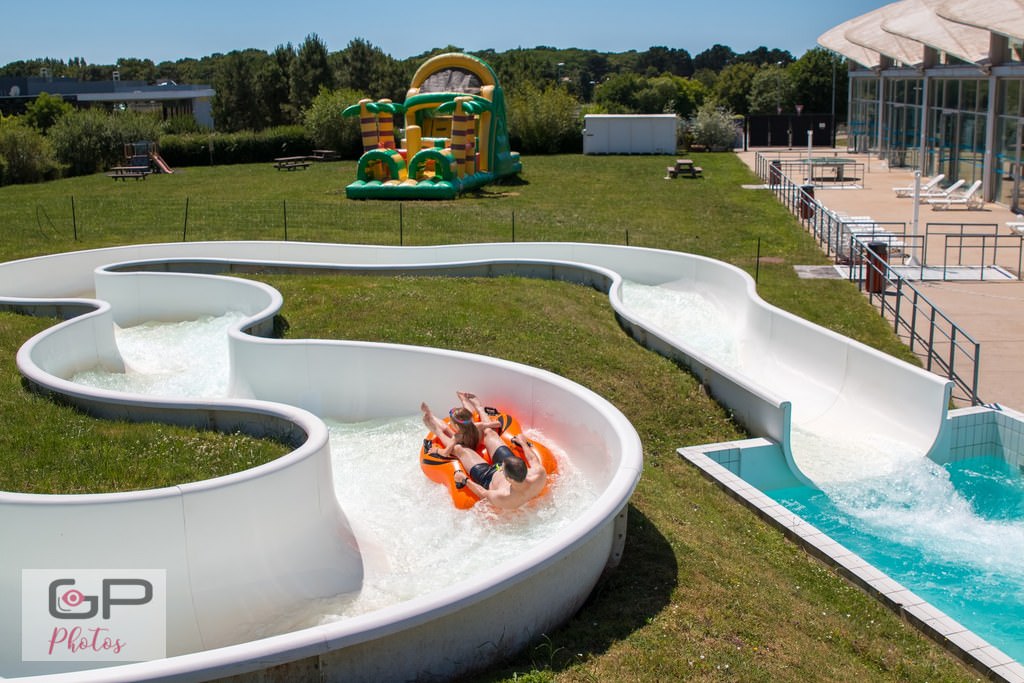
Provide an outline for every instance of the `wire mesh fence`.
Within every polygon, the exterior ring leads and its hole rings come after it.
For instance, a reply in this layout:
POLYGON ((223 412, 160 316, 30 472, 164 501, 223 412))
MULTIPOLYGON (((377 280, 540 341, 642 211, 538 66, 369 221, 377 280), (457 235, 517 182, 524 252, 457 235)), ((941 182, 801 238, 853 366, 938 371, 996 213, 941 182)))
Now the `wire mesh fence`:
POLYGON ((14 240, 31 252, 33 244, 46 251, 146 242, 225 240, 278 240, 413 245, 459 242, 491 242, 548 240, 629 243, 629 232, 618 227, 592 225, 576 216, 540 211, 496 210, 490 202, 440 203, 412 202, 408 203, 293 200, 145 199, 113 197, 77 197, 65 196, 0 208, 2 240, 14 240))

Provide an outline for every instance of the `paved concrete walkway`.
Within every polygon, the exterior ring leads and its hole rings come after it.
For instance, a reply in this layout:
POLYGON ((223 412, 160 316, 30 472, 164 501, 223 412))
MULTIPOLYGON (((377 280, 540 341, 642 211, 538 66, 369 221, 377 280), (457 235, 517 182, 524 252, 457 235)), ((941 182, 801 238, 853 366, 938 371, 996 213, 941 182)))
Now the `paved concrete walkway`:
MULTIPOLYGON (((981 345, 979 369, 979 396, 985 403, 999 403, 1018 410, 1024 410, 1024 282, 1019 280, 1003 281, 975 281, 954 280, 915 282, 915 286, 937 307, 981 345)), ((851 215, 867 215, 880 222, 905 222, 911 232, 914 206, 911 198, 897 198, 892 188, 914 185, 913 169, 890 169, 884 161, 836 149, 838 155, 864 164, 865 173, 855 188, 830 188, 822 184, 815 187, 815 196, 827 208, 851 215)), ((953 209, 942 211, 925 204, 918 206, 918 234, 923 235, 927 223, 986 223, 998 225, 999 234, 1016 235, 1006 224, 1022 219, 1003 206, 987 202, 982 210, 953 209)), ((1001 240, 997 263, 1015 276, 1019 276, 1020 254, 1016 239, 1001 240)), ((941 265, 946 239, 937 235, 928 238, 928 266, 941 265)), ((980 250, 970 250, 962 255, 962 264, 979 264, 981 256, 980 250)), ((753 170, 755 150, 737 153, 753 170)), ((816 157, 831 154, 832 150, 814 149, 816 157)), ((947 262, 957 258, 950 252, 947 262)), ((787 151, 776 148, 765 152, 787 151)))

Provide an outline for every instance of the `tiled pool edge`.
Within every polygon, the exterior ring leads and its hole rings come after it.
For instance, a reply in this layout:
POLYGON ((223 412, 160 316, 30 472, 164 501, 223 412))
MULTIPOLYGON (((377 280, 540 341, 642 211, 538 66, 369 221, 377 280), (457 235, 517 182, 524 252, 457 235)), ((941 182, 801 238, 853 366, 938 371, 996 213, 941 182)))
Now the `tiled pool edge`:
MULTIPOLYGON (((882 603, 972 667, 992 680, 1010 683, 1024 683, 1024 666, 871 565, 854 553, 744 480, 738 474, 707 456, 708 452, 734 451, 738 454, 741 449, 753 446, 771 446, 765 438, 740 441, 681 448, 677 452, 709 479, 717 484, 729 495, 750 509, 760 517, 783 532, 786 537, 802 546, 807 552, 882 603)), ((738 456, 734 461, 738 468, 738 456)))

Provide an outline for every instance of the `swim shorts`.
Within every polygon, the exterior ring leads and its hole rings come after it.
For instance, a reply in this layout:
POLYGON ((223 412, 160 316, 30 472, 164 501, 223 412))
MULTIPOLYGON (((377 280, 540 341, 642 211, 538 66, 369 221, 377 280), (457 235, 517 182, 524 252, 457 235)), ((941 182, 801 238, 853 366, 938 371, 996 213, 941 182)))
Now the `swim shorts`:
POLYGON ((479 463, 471 468, 469 475, 475 482, 484 488, 488 489, 491 481, 498 468, 502 466, 509 458, 517 458, 514 454, 508 447, 503 445, 497 448, 492 458, 494 464, 479 463))

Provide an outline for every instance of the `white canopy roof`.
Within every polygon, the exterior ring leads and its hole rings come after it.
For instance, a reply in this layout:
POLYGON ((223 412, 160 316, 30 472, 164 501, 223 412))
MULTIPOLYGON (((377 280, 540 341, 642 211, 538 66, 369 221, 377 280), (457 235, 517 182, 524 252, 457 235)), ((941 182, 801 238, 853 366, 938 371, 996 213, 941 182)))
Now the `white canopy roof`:
POLYGON ((1024 39, 1024 3, 1020 0, 987 0, 983 2, 976 0, 945 0, 937 3, 935 10, 938 15, 948 20, 968 25, 1014 38, 1024 39))
POLYGON ((1024 0, 900 0, 849 20, 822 34, 818 40, 819 44, 869 68, 878 67, 882 55, 909 66, 920 66, 924 59, 924 47, 928 46, 971 63, 983 64, 989 61, 990 32, 1024 38, 1024 0))
POLYGON ((843 56, 852 61, 869 68, 874 68, 880 65, 881 57, 878 52, 867 48, 862 45, 856 44, 848 40, 845 35, 849 22, 844 22, 821 35, 818 39, 818 44, 843 56))
POLYGON ((882 28, 895 36, 901 36, 913 39, 972 63, 982 63, 988 61, 990 39, 988 31, 940 17, 935 11, 945 0, 902 0, 900 15, 887 18, 883 23, 882 28))
POLYGON ((878 52, 908 66, 918 66, 924 61, 924 47, 921 42, 887 31, 885 27, 888 20, 898 18, 906 13, 908 4, 914 0, 903 0, 882 7, 860 16, 850 24, 846 32, 846 37, 851 41, 878 52))

